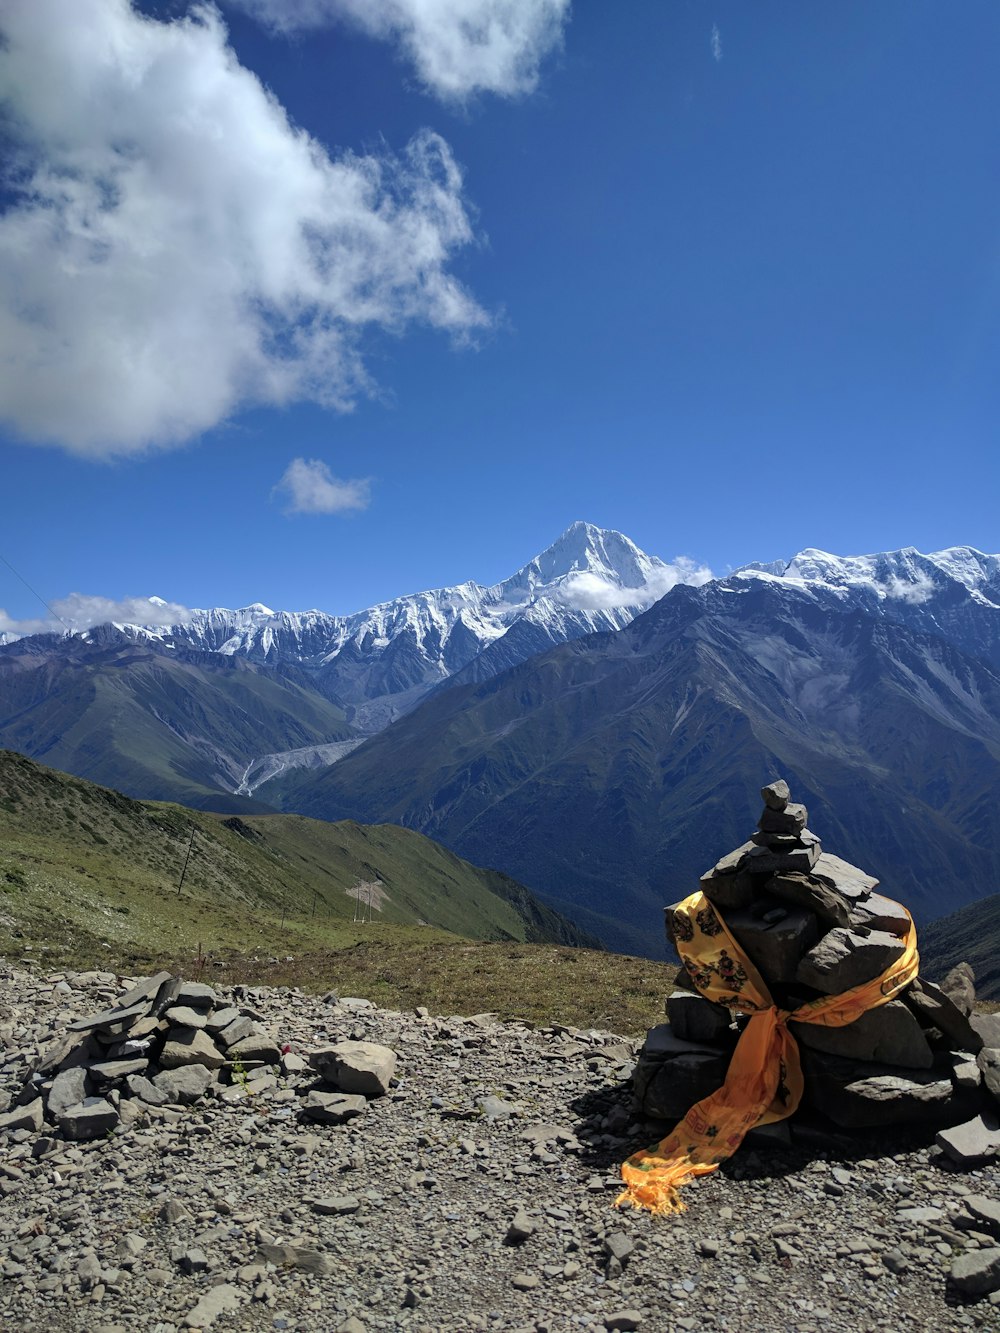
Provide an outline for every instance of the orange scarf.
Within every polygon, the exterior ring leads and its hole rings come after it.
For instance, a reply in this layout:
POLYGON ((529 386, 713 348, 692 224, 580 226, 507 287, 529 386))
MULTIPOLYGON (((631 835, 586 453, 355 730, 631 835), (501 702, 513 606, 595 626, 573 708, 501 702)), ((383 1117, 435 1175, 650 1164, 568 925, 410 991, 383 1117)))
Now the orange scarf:
POLYGON ((786 1025, 791 1020, 835 1027, 851 1023, 866 1011, 886 1003, 917 976, 919 964, 915 929, 911 917, 902 955, 879 977, 840 995, 819 997, 792 1011, 778 1009, 759 974, 730 933, 717 909, 698 891, 674 908, 673 922, 678 951, 691 980, 703 996, 734 1011, 749 1012, 751 1016, 738 1041, 722 1088, 693 1106, 669 1135, 653 1148, 635 1153, 621 1167, 625 1188, 616 1202, 663 1214, 684 1210, 678 1189, 694 1177, 710 1173, 735 1152, 750 1128, 786 1119, 799 1107, 804 1085, 797 1043, 786 1025))

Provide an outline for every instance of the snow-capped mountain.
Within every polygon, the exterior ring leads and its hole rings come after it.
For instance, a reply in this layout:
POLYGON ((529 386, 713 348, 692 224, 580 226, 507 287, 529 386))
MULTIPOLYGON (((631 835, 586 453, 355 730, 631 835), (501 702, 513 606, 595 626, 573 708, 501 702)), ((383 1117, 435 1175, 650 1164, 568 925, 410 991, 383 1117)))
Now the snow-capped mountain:
POLYGON ((358 731, 372 734, 411 709, 431 691, 490 650, 480 672, 489 676, 550 646, 592 632, 620 629, 677 583, 703 584, 711 574, 681 559, 671 565, 642 551, 623 534, 578 521, 548 548, 505 581, 488 587, 474 582, 404 596, 348 616, 334 616, 321 611, 286 612, 255 604, 236 610, 196 610, 186 622, 168 627, 119 625, 119 631, 144 641, 234 656, 274 666, 291 665, 308 670, 320 692, 344 707, 358 731))
POLYGON ((924 555, 910 546, 897 551, 843 558, 809 547, 787 562, 756 563, 743 567, 723 583, 734 591, 749 579, 765 580, 806 593, 828 610, 842 612, 853 607, 866 614, 953 641, 964 652, 1000 665, 1000 555, 989 555, 963 545, 924 555))

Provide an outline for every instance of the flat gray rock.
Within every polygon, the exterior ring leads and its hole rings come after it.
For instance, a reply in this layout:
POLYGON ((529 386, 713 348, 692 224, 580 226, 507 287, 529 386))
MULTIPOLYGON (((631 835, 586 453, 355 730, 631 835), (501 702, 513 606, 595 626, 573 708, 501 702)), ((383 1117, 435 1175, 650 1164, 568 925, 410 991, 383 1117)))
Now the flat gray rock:
POLYGON ((880 894, 873 893, 866 899, 853 902, 849 924, 854 928, 861 927, 871 930, 883 931, 903 937, 910 926, 910 918, 903 907, 880 894))
POLYGON ((885 932, 874 932, 864 935, 852 930, 837 927, 829 931, 802 960, 795 974, 795 979, 825 994, 838 995, 877 978, 904 952, 904 945, 898 938, 885 932))
POLYGON ((220 1052, 211 1038, 203 1029, 172 1029, 169 1040, 165 1043, 160 1056, 160 1064, 164 1069, 174 1068, 190 1064, 201 1064, 210 1069, 220 1068, 226 1062, 226 1056, 220 1052))
POLYGON ((48 1095, 48 1109, 50 1118, 56 1118, 65 1111, 83 1102, 87 1095, 87 1072, 82 1066, 62 1071, 56 1075, 48 1095))
POLYGON ((258 1257, 282 1267, 290 1267, 302 1270, 318 1276, 326 1276, 336 1272, 339 1266, 336 1257, 305 1246, 264 1242, 259 1245, 258 1257))
POLYGON ((164 1016, 167 1021, 175 1026, 199 1029, 207 1027, 207 1014, 188 1005, 173 1005, 165 1011, 164 1016))
POLYGON ((126 1008, 115 1007, 75 1021, 69 1025, 68 1032, 87 1032, 120 1026, 129 1026, 134 1020, 147 1015, 148 1005, 144 1003, 138 1003, 126 1008))
POLYGON ((247 1297, 235 1285, 228 1283, 220 1283, 207 1291, 183 1320, 182 1327, 199 1329, 211 1327, 220 1315, 237 1310, 247 1297))
POLYGON ((195 1103, 216 1081, 214 1073, 203 1064, 192 1064, 162 1071, 152 1081, 155 1089, 171 1103, 185 1105, 195 1103))
POLYGON ((813 868, 814 874, 829 881, 835 889, 845 897, 853 902, 866 900, 879 883, 877 879, 839 857, 830 853, 821 853, 813 868))
POLYGON ((100 1137, 115 1129, 119 1122, 118 1112, 109 1102, 102 1098, 88 1098, 83 1104, 68 1109, 57 1117, 58 1126, 66 1137, 75 1140, 89 1140, 100 1137))
POLYGON ((891 1124, 909 1124, 943 1127, 958 1123, 973 1113, 978 1105, 978 1093, 954 1088, 951 1078, 934 1068, 925 1070, 911 1069, 902 1074, 898 1067, 848 1059, 801 1047, 802 1063, 806 1081, 805 1100, 839 1126, 849 1129, 876 1127, 891 1124))
POLYGON ((280 1063, 281 1052, 274 1039, 263 1034, 254 1033, 228 1045, 225 1057, 230 1061, 239 1061, 245 1065, 256 1064, 275 1065, 280 1063))
POLYGON ((782 872, 768 879, 765 886, 767 893, 780 900, 814 912, 821 921, 833 926, 848 926, 850 922, 850 911, 848 901, 827 881, 805 872, 782 872))
POLYGON ((389 1048, 375 1043, 363 1041, 343 1041, 334 1046, 312 1052, 309 1057, 309 1063, 326 1083, 344 1092, 373 1097, 386 1095, 397 1064, 396 1054, 389 1048))
POLYGON ((982 1038, 965 1015, 941 989, 930 982, 918 977, 902 993, 901 998, 927 1025, 939 1029, 948 1040, 949 1045, 954 1049, 977 1052, 982 1048, 982 1038))
POLYGON ((7 1113, 0 1115, 0 1133, 7 1131, 12 1132, 20 1130, 26 1130, 36 1133, 41 1130, 43 1122, 43 1104, 40 1097, 23 1106, 17 1107, 7 1113))
POLYGON ((974 1164, 984 1159, 991 1158, 1000 1153, 1000 1122, 996 1114, 984 1112, 965 1122, 943 1130, 936 1135, 936 1143, 953 1161, 962 1166, 974 1164))
POLYGON ((791 1022, 788 1027, 799 1043, 812 1049, 854 1060, 877 1062, 909 1068, 929 1069, 933 1062, 933 1053, 915 1016, 902 1001, 896 1000, 867 1011, 852 1023, 837 1027, 798 1022, 791 1022))
POLYGON ((171 980, 171 974, 167 971, 162 971, 139 983, 119 999, 119 1004, 123 1007, 129 1007, 136 1006, 143 1002, 153 1001, 163 985, 171 980))
POLYGON ((104 1083, 118 1081, 132 1074, 142 1074, 148 1066, 148 1060, 142 1056, 130 1059, 111 1060, 93 1063, 89 1067, 91 1075, 97 1080, 104 1083))
POLYGON ((767 808, 777 811, 781 811, 785 809, 790 799, 790 791, 787 781, 779 779, 761 788, 761 796, 767 808))
POLYGON ((816 941, 819 934, 819 927, 814 912, 789 905, 780 920, 768 920, 770 912, 764 917, 757 915, 756 909, 745 909, 727 914, 726 923, 730 931, 765 980, 776 983, 790 982, 797 976, 803 957, 816 941))
POLYGON ((171 1099, 169 1095, 155 1086, 153 1082, 142 1075, 132 1075, 126 1078, 126 1084, 132 1097, 139 1099, 148 1105, 159 1106, 167 1104, 171 1099))
POLYGON ((950 1272, 950 1280, 955 1289, 966 1295, 977 1296, 1000 1290, 1000 1246, 964 1253, 954 1260, 950 1272))
POLYGON ((308 1119, 324 1124, 341 1124, 364 1113, 367 1108, 367 1100, 362 1096, 320 1091, 315 1089, 309 1092, 302 1107, 302 1115, 308 1119))
POLYGON ((203 983, 191 982, 182 982, 177 992, 176 1000, 178 1004, 191 1006, 200 1010, 212 1009, 217 1004, 217 997, 213 988, 203 983))
POLYGON ((667 999, 666 1010, 670 1028, 677 1037, 683 1041, 706 1042, 734 1041, 736 1035, 732 1027, 732 1015, 726 1008, 711 1001, 700 995, 685 990, 674 990, 667 999))

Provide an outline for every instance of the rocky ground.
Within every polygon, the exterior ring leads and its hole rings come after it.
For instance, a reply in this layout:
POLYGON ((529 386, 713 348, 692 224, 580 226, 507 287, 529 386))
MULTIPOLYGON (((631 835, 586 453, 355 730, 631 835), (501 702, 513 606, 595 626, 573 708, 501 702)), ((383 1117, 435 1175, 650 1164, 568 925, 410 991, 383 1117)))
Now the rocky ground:
MULTIPOLYGON (((758 1138, 720 1171, 685 1188, 688 1211, 670 1219, 614 1210, 620 1160, 657 1133, 633 1119, 629 1078, 637 1044, 609 1033, 382 1010, 359 1000, 240 988, 219 991, 218 1005, 241 1009, 287 1053, 281 1065, 232 1072, 188 1105, 134 1103, 115 1129, 75 1141, 50 1123, 0 1131, 0 1328, 55 1333, 177 1329, 371 1331, 642 1329, 643 1333, 719 1329, 740 1333, 1000 1329, 1000 1293, 972 1295, 957 1290, 950 1275, 981 1271, 988 1287, 1000 1230, 1000 1159, 961 1171, 927 1137, 834 1135, 803 1123, 789 1145, 758 1138), (366 1099, 361 1113, 338 1125, 302 1118, 317 1076, 295 1057, 346 1039, 391 1047, 398 1059, 388 1095, 366 1099)), ((107 973, 34 975, 0 963, 0 1112, 25 1106, 25 1077, 71 1023, 113 1005, 134 983, 107 973)))

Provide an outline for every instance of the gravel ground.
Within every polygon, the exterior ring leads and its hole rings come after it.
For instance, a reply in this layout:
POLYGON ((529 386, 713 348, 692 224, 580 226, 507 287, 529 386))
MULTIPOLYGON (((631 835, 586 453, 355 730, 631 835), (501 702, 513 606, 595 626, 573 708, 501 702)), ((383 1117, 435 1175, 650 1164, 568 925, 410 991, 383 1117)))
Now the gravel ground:
MULTIPOLYGON (((48 1131, 10 1133, 0 1147, 0 1328, 53 1333, 212 1328, 227 1330, 413 1331, 639 1329, 644 1333, 715 1329, 741 1333, 901 1333, 906 1330, 1000 1329, 1000 1291, 971 1302, 953 1293, 948 1277, 955 1257, 999 1244, 970 1223, 966 1197, 1000 1197, 1000 1162, 957 1172, 926 1139, 827 1138, 805 1126, 790 1146, 748 1145, 721 1171, 686 1187, 687 1212, 667 1219, 614 1208, 620 1160, 657 1133, 633 1121, 628 1080, 636 1044, 612 1033, 496 1022, 492 1016, 442 1017, 382 1010, 359 1001, 238 987, 218 995, 246 1008, 292 1052, 348 1038, 384 1043, 399 1055, 394 1087, 346 1125, 304 1123, 299 1106, 314 1077, 299 1073, 263 1079, 257 1094, 229 1103, 214 1095, 189 1108, 154 1107, 127 1129, 93 1142, 71 1143, 48 1131)), ((109 973, 35 975, 0 963, 0 1108, 18 1095, 32 1059, 71 1021, 107 1005, 132 984, 109 973)))

